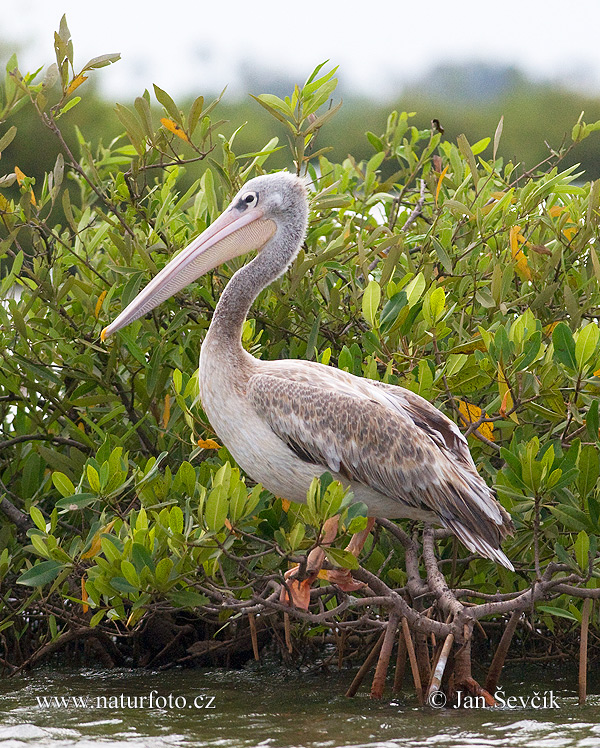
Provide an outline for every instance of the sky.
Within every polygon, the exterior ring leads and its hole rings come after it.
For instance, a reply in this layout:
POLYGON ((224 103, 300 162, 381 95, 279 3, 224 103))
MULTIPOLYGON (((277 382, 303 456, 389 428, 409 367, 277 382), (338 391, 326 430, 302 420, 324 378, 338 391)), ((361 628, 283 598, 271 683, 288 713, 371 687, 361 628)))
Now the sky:
POLYGON ((175 0, 98 0, 92 4, 79 0, 23 0, 2 11, 0 35, 3 51, 18 46, 20 67, 23 72, 53 61, 53 33, 65 12, 74 42, 76 66, 103 53, 121 52, 122 61, 96 73, 101 92, 112 100, 136 96, 155 83, 175 96, 213 92, 227 85, 230 96, 246 93, 249 79, 261 73, 263 78, 292 77, 302 83, 315 65, 327 59, 340 67, 340 78, 346 89, 380 98, 392 96, 440 64, 475 62, 518 67, 535 80, 559 81, 583 91, 600 95, 600 0, 503 0, 491 3, 480 0, 428 0, 420 3, 397 0, 344 0, 287 0, 175 0))

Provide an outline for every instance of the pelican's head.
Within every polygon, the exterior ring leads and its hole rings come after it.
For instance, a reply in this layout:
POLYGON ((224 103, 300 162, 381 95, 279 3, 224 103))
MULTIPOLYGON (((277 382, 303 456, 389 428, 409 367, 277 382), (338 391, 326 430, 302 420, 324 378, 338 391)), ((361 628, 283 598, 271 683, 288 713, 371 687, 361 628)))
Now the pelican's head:
POLYGON ((169 262, 101 334, 102 340, 147 313, 204 274, 227 261, 254 250, 260 250, 280 231, 286 231, 286 245, 298 248, 303 240, 307 221, 307 206, 306 191, 302 180, 286 172, 256 177, 245 184, 225 211, 201 234, 169 262))

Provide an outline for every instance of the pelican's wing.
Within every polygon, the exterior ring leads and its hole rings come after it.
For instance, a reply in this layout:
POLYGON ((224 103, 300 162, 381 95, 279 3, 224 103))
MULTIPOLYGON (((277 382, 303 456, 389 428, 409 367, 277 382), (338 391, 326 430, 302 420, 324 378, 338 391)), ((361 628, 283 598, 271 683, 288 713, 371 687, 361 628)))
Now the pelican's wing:
POLYGON ((455 425, 429 404, 425 407, 417 396, 413 399, 386 387, 329 368, 274 366, 270 371, 253 375, 248 381, 247 395, 256 410, 273 431, 298 457, 346 478, 363 484, 411 508, 432 512, 469 547, 510 567, 510 562, 499 549, 500 541, 511 529, 510 519, 476 471, 463 438, 455 425))
POLYGON ((441 448, 447 448, 459 462, 473 470, 477 470, 469 450, 467 441, 457 425, 429 402, 419 395, 402 387, 369 380, 375 386, 386 392, 390 398, 390 403, 409 414, 414 423, 429 434, 432 439, 438 443, 441 448))

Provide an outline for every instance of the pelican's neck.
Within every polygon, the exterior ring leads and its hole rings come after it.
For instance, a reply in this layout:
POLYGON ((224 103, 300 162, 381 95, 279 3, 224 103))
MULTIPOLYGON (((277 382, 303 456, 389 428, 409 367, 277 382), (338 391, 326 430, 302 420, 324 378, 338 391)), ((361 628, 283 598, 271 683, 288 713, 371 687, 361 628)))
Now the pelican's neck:
POLYGON ((254 259, 236 272, 227 285, 216 307, 210 327, 202 346, 203 350, 208 349, 224 358, 233 359, 230 363, 242 362, 249 357, 241 345, 242 329, 251 306, 260 292, 283 274, 298 252, 299 242, 292 241, 292 237, 282 242, 279 230, 273 238, 254 259))

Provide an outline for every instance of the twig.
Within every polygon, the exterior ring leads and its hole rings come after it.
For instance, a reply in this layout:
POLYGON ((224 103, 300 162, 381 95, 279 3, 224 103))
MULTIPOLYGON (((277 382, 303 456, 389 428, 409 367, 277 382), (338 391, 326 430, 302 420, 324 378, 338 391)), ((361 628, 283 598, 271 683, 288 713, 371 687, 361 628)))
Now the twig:
POLYGON ((378 656, 384 641, 386 632, 384 630, 381 634, 378 640, 365 660, 356 675, 346 693, 345 696, 349 698, 353 697, 356 693, 362 682, 378 656))
POLYGON ((402 629, 399 629, 397 652, 394 680, 392 688, 392 693, 397 693, 401 691, 404 679, 407 649, 402 629))
POLYGON ((0 501, 0 509, 14 524, 21 532, 25 532, 34 525, 33 524, 28 516, 22 512, 16 507, 4 496, 0 501))
POLYGON ((446 638, 437 662, 428 691, 428 700, 432 695, 432 694, 440 689, 441 684, 448 659, 454 640, 454 634, 450 633, 446 638))
POLYGON ((389 617, 373 680, 370 695, 371 699, 382 699, 386 676, 394 642, 395 634, 398 627, 399 617, 396 613, 392 612, 389 617))
POLYGON ((582 614, 580 643, 579 658, 579 675, 578 679, 579 691, 579 705, 584 704, 586 700, 587 690, 587 668, 588 646, 588 638, 589 622, 592 606, 592 602, 591 598, 586 598, 583 603, 582 614))
POLYGON ((521 611, 514 611, 504 631, 501 639, 495 653, 486 678, 485 689, 492 695, 496 690, 501 672, 508 653, 513 636, 521 616, 521 611))
POLYGON ((414 647, 409 628, 407 619, 403 617, 401 622, 403 634, 408 654, 411 667, 411 670, 418 700, 420 705, 423 705, 424 701, 420 674, 414 647))
POLYGON ((256 621, 254 613, 248 613, 248 619, 251 637, 253 653, 255 661, 260 661, 256 624, 256 621))

